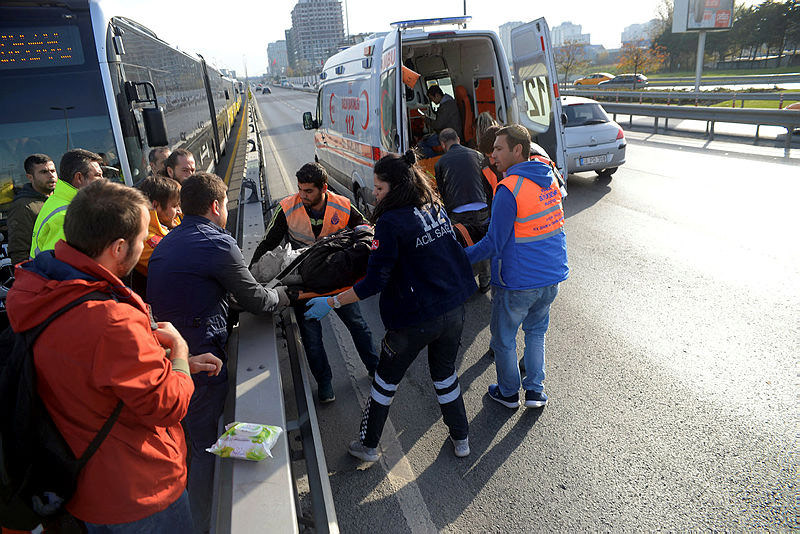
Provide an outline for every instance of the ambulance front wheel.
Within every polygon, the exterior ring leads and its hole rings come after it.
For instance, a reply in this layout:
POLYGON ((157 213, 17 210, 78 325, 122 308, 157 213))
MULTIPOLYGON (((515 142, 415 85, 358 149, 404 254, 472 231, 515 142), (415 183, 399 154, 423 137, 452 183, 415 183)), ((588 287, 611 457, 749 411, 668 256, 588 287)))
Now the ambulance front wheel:
POLYGON ((356 206, 357 208, 365 218, 370 219, 372 214, 370 209, 365 199, 364 194, 360 188, 355 192, 356 206))

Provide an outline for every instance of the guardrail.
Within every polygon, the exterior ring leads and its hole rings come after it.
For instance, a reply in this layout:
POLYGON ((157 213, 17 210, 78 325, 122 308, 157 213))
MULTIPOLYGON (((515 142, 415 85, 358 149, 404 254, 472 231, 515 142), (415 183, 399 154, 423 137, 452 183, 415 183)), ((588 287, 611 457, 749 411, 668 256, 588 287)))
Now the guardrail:
POLYGON ((564 89, 559 93, 563 96, 577 96, 591 98, 605 98, 614 99, 616 103, 622 100, 637 100, 640 104, 649 99, 653 104, 657 100, 666 100, 666 105, 670 105, 673 101, 677 103, 684 101, 692 102, 697 107, 701 101, 713 101, 720 102, 731 100, 734 108, 736 101, 740 101, 740 107, 744 107, 744 101, 778 101, 778 109, 783 109, 784 103, 800 101, 800 92, 758 93, 674 91, 616 91, 596 89, 564 89))
MULTIPOLYGON (((800 83, 800 73, 787 73, 785 74, 740 75, 724 76, 706 76, 701 78, 700 86, 723 85, 728 85, 769 84, 774 85, 790 83, 800 83)), ((650 78, 647 85, 656 87, 675 86, 694 86, 695 81, 695 77, 668 77, 662 78, 650 78)), ((572 82, 563 85, 573 86, 572 82)))
POLYGON ((800 126, 800 111, 790 110, 770 110, 750 108, 733 108, 654 105, 625 103, 601 103, 608 114, 612 114, 615 121, 618 114, 632 116, 645 116, 654 118, 654 131, 658 132, 658 119, 665 118, 665 128, 667 128, 669 119, 697 120, 707 122, 706 131, 711 139, 714 135, 715 122, 757 125, 756 138, 758 140, 758 128, 762 125, 778 126, 787 128, 787 133, 785 141, 785 148, 788 154, 791 148, 792 138, 792 131, 800 126))
MULTIPOLYGON (((218 462, 216 486, 216 533, 248 534, 252 532, 299 532, 301 527, 312 527, 317 533, 338 533, 338 526, 308 377, 309 371, 302 355, 302 346, 296 324, 292 327, 293 317, 287 320, 288 311, 284 312, 278 323, 288 342, 294 392, 297 408, 297 420, 287 420, 280 364, 278 355, 275 317, 242 313, 229 342, 229 374, 237 379, 226 403, 225 420, 274 424, 285 428, 272 450, 273 458, 258 462, 227 460, 218 462), (311 504, 311 518, 302 512, 292 462, 305 461, 311 504), (302 451, 293 450, 288 443, 295 437, 302 442, 302 451)), ((264 231, 264 206, 269 204, 269 190, 266 184, 257 112, 251 100, 245 110, 248 121, 248 148, 237 213, 237 237, 246 259, 250 258, 264 231)))

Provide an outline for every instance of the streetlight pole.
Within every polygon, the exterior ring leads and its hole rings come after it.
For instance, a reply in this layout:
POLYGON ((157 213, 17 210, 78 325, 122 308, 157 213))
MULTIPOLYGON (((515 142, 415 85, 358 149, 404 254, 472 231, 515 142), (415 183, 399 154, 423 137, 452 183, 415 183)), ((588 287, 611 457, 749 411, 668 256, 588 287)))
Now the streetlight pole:
POLYGON ((50 107, 51 110, 63 111, 65 123, 67 143, 66 150, 69 151, 71 143, 70 140, 70 136, 68 122, 68 110, 74 109, 74 106, 65 106, 63 107, 50 107))

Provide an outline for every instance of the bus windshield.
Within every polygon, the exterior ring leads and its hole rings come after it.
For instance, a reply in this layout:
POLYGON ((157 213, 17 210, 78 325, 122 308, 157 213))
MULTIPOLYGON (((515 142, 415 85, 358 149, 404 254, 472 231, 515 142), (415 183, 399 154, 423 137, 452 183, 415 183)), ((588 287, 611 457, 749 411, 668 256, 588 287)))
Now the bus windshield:
POLYGON ((0 101, 0 204, 13 200, 12 186, 20 187, 27 182, 22 162, 32 153, 42 153, 51 157, 57 166, 63 153, 69 149, 82 148, 101 154, 108 165, 118 167, 118 162, 88 11, 71 11, 64 7, 41 8, 3 7, 0 11, 0 39, 4 44, 13 42, 15 51, 22 52, 14 58, 0 57, 0 72, 3 78, 3 97, 0 101))

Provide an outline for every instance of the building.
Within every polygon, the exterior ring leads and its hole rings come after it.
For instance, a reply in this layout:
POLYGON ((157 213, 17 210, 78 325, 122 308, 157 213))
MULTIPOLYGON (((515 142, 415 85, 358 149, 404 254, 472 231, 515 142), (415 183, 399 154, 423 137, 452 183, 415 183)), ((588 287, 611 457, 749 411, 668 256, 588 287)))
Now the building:
POLYGON ((581 25, 574 24, 570 22, 565 22, 557 26, 556 26, 551 29, 551 39, 554 47, 559 47, 563 46, 568 42, 575 42, 590 45, 590 34, 583 34, 581 25))
POLYGON ((273 76, 279 76, 285 74, 286 70, 289 66, 289 61, 287 51, 287 44, 285 40, 280 40, 267 44, 268 70, 269 74, 273 76))
POLYGON ((499 26, 499 36, 507 58, 510 63, 511 60, 511 31, 515 28, 525 24, 520 21, 511 21, 513 22, 508 22, 499 26))
POLYGON ((658 28, 658 19, 653 19, 645 23, 629 25, 630 26, 625 27, 621 35, 621 42, 623 46, 629 43, 637 44, 638 43, 642 46, 649 47, 652 43, 653 36, 658 28))
POLYGON ((328 57, 336 52, 340 43, 345 40, 342 10, 342 6, 339 0, 299 0, 291 12, 292 28, 287 33, 287 53, 289 62, 295 70, 304 73, 318 72, 328 57))

